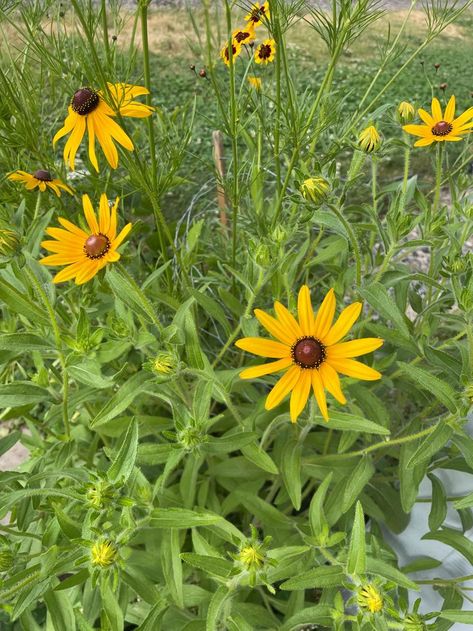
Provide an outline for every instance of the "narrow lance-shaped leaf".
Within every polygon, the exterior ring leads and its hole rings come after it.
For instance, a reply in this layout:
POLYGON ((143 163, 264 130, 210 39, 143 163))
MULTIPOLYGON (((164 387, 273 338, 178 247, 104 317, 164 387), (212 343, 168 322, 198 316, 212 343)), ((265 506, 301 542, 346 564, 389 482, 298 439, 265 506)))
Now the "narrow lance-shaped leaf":
POLYGON ((108 480, 113 483, 120 481, 126 482, 132 471, 135 464, 137 453, 139 433, 137 419, 133 419, 128 428, 125 434, 122 444, 107 473, 108 480))
POLYGON ((418 385, 418 386, 432 395, 453 413, 455 413, 457 409, 456 401, 457 397, 455 392, 449 384, 423 369, 404 362, 397 362, 402 372, 418 385))
POLYGON ((445 519, 447 512, 447 497, 443 486, 440 480, 434 474, 429 474, 428 476, 432 484, 432 503, 428 521, 430 530, 433 531, 437 530, 442 524, 445 519))
POLYGON ((354 520, 349 547, 347 563, 347 573, 351 575, 359 575, 365 573, 366 565, 366 553, 365 530, 365 525, 363 508, 361 502, 357 501, 354 520))
POLYGON ((299 511, 301 504, 301 479, 300 475, 301 463, 301 443, 296 439, 290 439, 285 444, 282 451, 281 460, 281 472, 285 488, 295 509, 299 511))
POLYGON ((348 479, 345 490, 342 502, 342 509, 345 512, 351 507, 373 475, 375 470, 372 460, 370 456, 363 456, 348 479))
POLYGON ((309 508, 309 521, 312 533, 315 537, 319 537, 326 529, 328 533, 328 523, 325 517, 323 505, 325 497, 333 476, 333 472, 329 472, 314 494, 309 508))

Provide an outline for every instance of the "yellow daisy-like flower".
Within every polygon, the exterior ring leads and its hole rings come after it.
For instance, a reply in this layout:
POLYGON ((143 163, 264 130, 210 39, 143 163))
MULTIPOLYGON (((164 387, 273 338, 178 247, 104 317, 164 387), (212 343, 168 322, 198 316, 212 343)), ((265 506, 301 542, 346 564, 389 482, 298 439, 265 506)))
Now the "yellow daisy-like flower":
POLYGON ((245 20, 251 23, 255 28, 261 25, 265 19, 269 19, 270 15, 269 1, 262 3, 257 3, 253 4, 249 13, 245 16, 245 20))
POLYGON ((357 603, 360 608, 371 613, 377 613, 382 610, 383 606, 383 600, 382 596, 376 587, 372 584, 368 584, 361 587, 358 593, 357 598, 357 603))
POLYGON ((380 338, 366 338, 340 343, 342 339, 349 331, 360 315, 362 306, 359 302, 353 303, 342 311, 337 321, 333 324, 336 302, 333 288, 328 292, 315 316, 313 310, 308 286, 304 285, 298 294, 298 320, 277 300, 274 304, 276 319, 258 308, 254 313, 261 324, 277 341, 256 337, 244 338, 237 341, 236 346, 255 355, 273 358, 277 361, 248 368, 239 374, 242 379, 250 379, 285 370, 285 374, 280 378, 267 397, 265 404, 267 410, 273 409, 292 391, 290 402, 290 420, 295 423, 306 404, 312 387, 320 410, 325 420, 329 419, 325 392, 325 388, 341 405, 347 402, 341 390, 338 373, 364 380, 378 380, 382 375, 372 368, 352 359, 377 349, 384 343, 380 338))
POLYGON ((113 206, 109 207, 107 196, 103 193, 100 199, 100 203, 98 221, 88 194, 83 196, 82 200, 84 213, 88 226, 88 231, 83 230, 66 219, 59 217, 59 223, 65 228, 50 227, 45 231, 56 240, 47 240, 40 243, 43 247, 54 254, 47 256, 40 261, 41 264, 51 266, 67 266, 55 276, 54 282, 58 283, 75 278, 75 283, 79 285, 84 283, 92 278, 104 267, 109 263, 118 261, 120 257, 117 249, 130 231, 133 224, 128 223, 117 236, 117 209, 119 201, 118 196, 113 206))
POLYGON ((462 140, 462 135, 470 133, 473 126, 473 107, 471 107, 455 119, 455 96, 452 95, 443 113, 439 100, 435 98, 432 99, 430 114, 422 108, 418 109, 418 114, 425 124, 423 125, 413 125, 411 124, 403 126, 403 130, 410 134, 420 137, 420 140, 416 141, 414 146, 427 146, 434 142, 451 141, 458 141, 462 140))
POLYGON ((361 150, 365 151, 366 153, 370 153, 378 150, 381 144, 381 138, 377 130, 374 126, 369 126, 361 132, 358 138, 358 144, 361 150))
POLYGON ((232 34, 232 40, 233 40, 240 44, 249 44, 255 40, 255 33, 253 24, 250 23, 247 27, 239 28, 235 29, 232 34))
POLYGON ((59 179, 53 178, 48 170, 39 169, 33 175, 21 170, 18 170, 8 175, 8 179, 12 181, 18 181, 23 182, 26 189, 29 190, 34 190, 37 186, 42 193, 49 188, 54 191, 57 196, 61 197, 61 188, 70 194, 74 194, 73 190, 59 179))
POLYGON ((262 79, 258 77, 254 76, 248 76, 248 81, 253 88, 257 90, 261 90, 262 84, 262 79))
MULTIPOLYGON (((228 66, 230 65, 230 55, 228 41, 220 51, 220 55, 225 64, 228 66)), ((242 45, 234 39, 232 41, 232 58, 233 60, 240 55, 242 49, 242 45)))
POLYGON ((275 57, 276 51, 276 42, 272 39, 266 39, 258 46, 255 52, 255 62, 258 64, 267 64, 273 61, 275 57))
POLYGON ((65 135, 70 134, 64 148, 64 159, 71 169, 75 169, 75 157, 86 131, 88 132, 88 152, 90 160, 95 169, 99 171, 95 148, 95 140, 97 139, 111 168, 118 168, 118 153, 114 141, 118 142, 121 146, 130 151, 134 151, 134 145, 129 137, 113 119, 119 111, 121 116, 140 118, 150 116, 155 109, 132 99, 136 96, 150 93, 145 87, 119 83, 108 85, 111 101, 117 112, 105 101, 102 92, 96 91, 89 87, 83 87, 76 91, 73 95, 63 127, 56 133, 53 139, 53 145, 65 135))

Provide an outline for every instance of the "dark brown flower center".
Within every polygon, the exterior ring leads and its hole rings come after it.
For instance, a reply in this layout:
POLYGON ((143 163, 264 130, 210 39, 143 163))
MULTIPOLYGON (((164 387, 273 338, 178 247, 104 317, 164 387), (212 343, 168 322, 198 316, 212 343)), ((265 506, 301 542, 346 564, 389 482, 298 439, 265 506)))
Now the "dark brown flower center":
POLYGON ((52 177, 49 171, 40 169, 35 172, 33 176, 34 177, 39 180, 44 181, 52 181, 52 177))
POLYGON ((318 368, 325 359, 326 353, 324 345, 316 338, 309 336, 298 339, 291 349, 291 353, 293 361, 302 368, 318 368))
POLYGON ((264 5, 259 6, 261 7, 256 7, 252 9, 251 14, 250 21, 255 22, 255 23, 260 21, 261 19, 265 14, 265 9, 264 5))
POLYGON ((250 37, 250 32, 246 31, 238 31, 235 36, 235 40, 239 43, 243 42, 250 37))
POLYGON ((71 105, 73 110, 80 115, 86 115, 93 111, 99 105, 100 98, 97 92, 88 87, 83 87, 75 92, 72 98, 71 105))
POLYGON ((452 131, 453 127, 451 123, 442 120, 435 124, 431 131, 433 135, 438 136, 444 136, 448 134, 452 131))
POLYGON ((101 233, 95 235, 95 234, 88 237, 84 245, 84 251, 87 257, 94 260, 102 258, 110 250, 111 244, 109 238, 101 233))
MULTIPOLYGON (((225 57, 229 62, 230 58, 229 47, 227 46, 225 50, 225 57)), ((232 56, 235 56, 237 52, 236 45, 235 47, 232 43, 232 56)))
POLYGON ((271 46, 267 44, 261 44, 261 45, 258 51, 258 55, 260 59, 268 59, 271 55, 271 46))

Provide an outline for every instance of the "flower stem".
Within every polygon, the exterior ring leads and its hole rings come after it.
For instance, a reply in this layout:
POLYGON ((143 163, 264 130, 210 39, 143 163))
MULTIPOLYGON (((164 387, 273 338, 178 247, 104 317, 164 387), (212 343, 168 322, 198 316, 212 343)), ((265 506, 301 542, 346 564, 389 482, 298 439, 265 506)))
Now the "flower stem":
POLYGON ((338 209, 336 205, 330 203, 329 207, 332 210, 344 227, 346 231, 350 241, 355 259, 356 269, 356 282, 357 286, 361 286, 361 258, 360 251, 356 235, 351 225, 345 218, 342 212, 338 209))
MULTIPOLYGON (((409 145, 405 148, 404 157, 404 163, 403 180, 402 184, 401 193, 398 210, 399 216, 402 216, 404 212, 406 202, 407 188, 409 176, 410 159, 411 149, 409 145)), ((405 138, 407 135, 404 131, 405 138)))
POLYGON ((36 220, 38 216, 41 203, 41 191, 38 190, 38 193, 32 221, 34 223, 36 220))
MULTIPOLYGON (((140 9, 141 30, 142 38, 143 57, 144 73, 144 79, 145 87, 148 89, 150 93, 145 96, 147 105, 151 105, 151 85, 150 71, 149 52, 148 29, 148 2, 140 2, 140 9)), ((156 190, 157 176, 156 145, 152 116, 147 117, 148 134, 151 156, 152 186, 153 190, 156 190)))
POLYGON ((103 36, 104 46, 107 60, 110 64, 110 48, 109 43, 108 26, 107 19, 106 0, 101 0, 101 12, 102 24, 103 36))
POLYGON ((46 293, 43 289, 34 272, 27 264, 24 269, 35 290, 45 307, 49 317, 54 334, 58 356, 61 366, 63 385, 63 420, 66 437, 70 440, 70 426, 68 414, 68 378, 65 358, 62 349, 62 340, 60 331, 53 308, 46 293))

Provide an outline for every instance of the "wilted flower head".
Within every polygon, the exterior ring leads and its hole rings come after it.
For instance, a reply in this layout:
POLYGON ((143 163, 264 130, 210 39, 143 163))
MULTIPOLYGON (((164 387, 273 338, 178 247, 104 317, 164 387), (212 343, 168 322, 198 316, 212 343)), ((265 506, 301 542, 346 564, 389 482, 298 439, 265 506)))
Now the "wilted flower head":
POLYGON ((91 550, 91 561, 94 566, 98 566, 104 568, 108 567, 114 563, 117 558, 118 553, 117 549, 114 544, 110 541, 102 540, 94 544, 91 550))
POLYGON ((371 613, 376 613, 380 611, 383 607, 383 600, 382 596, 376 587, 372 584, 367 584, 360 587, 357 596, 357 603, 360 608, 371 613))
POLYGON ((367 153, 371 153, 376 151, 380 148, 381 144, 381 138, 377 130, 374 126, 369 126, 360 133, 358 138, 358 142, 359 148, 363 151, 367 153))
POLYGON ((305 199, 313 202, 319 204, 325 199, 329 190, 329 182, 322 177, 312 177, 305 180, 302 184, 300 189, 301 193, 305 199))
POLYGON ((399 119, 402 124, 406 124, 410 122, 414 119, 415 115, 415 109, 413 105, 408 102, 404 101, 399 104, 398 109, 398 115, 399 119))

